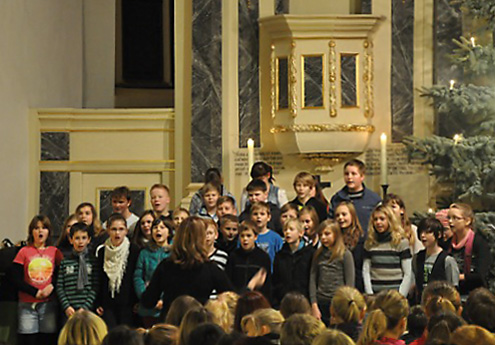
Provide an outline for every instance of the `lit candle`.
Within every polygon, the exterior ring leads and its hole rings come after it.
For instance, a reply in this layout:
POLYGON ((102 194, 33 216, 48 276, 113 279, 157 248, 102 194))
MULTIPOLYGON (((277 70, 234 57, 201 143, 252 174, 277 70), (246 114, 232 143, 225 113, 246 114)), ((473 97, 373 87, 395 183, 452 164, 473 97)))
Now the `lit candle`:
POLYGON ((453 138, 455 146, 456 145, 457 145, 461 139, 461 135, 459 134, 455 134, 453 138))
POLYGON ((381 158, 380 162, 381 164, 381 168, 380 181, 381 185, 386 185, 388 184, 387 177, 387 146, 386 148, 387 142, 387 135, 383 132, 380 137, 381 149, 381 158))
POLYGON ((434 212, 432 208, 429 208, 428 210, 428 214, 433 214, 434 212))
POLYGON ((250 138, 247 140, 248 156, 248 175, 249 175, 251 168, 254 164, 254 140, 250 138))
POLYGON ((470 38, 472 46, 475 47, 476 46, 475 42, 475 38, 473 37, 470 38))
POLYGON ((450 80, 450 90, 453 90, 455 85, 455 80, 450 80))

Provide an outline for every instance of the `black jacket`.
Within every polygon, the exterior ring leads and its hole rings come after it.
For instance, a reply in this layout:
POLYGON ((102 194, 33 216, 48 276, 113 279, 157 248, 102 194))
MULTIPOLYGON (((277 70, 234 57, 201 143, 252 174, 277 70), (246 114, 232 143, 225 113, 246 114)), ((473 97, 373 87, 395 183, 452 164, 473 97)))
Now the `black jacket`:
POLYGON ((286 293, 294 291, 299 292, 309 299, 309 285, 311 265, 315 249, 312 245, 307 245, 293 253, 290 248, 289 244, 285 243, 280 251, 275 256, 273 271, 273 295, 274 305, 278 306, 286 293))
POLYGON ((237 292, 244 292, 248 283, 253 276, 262 268, 266 269, 267 275, 265 283, 259 290, 269 300, 271 300, 271 263, 268 254, 261 249, 257 247, 250 251, 244 251, 240 246, 230 254, 229 259, 227 263, 226 272, 237 292))

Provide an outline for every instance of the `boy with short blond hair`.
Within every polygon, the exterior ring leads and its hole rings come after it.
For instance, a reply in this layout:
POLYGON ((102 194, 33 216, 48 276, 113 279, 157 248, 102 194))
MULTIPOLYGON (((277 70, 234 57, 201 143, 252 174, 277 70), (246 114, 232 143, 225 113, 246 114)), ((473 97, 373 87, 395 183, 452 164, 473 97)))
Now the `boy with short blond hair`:
POLYGON ((267 186, 262 180, 257 179, 250 181, 246 188, 248 195, 248 200, 249 202, 244 210, 239 217, 241 222, 251 217, 251 209, 253 204, 257 202, 262 202, 266 203, 269 207, 271 217, 268 224, 268 228, 274 231, 280 235, 283 234, 282 228, 282 224, 280 222, 280 209, 274 204, 268 201, 268 197, 269 191, 267 186))
MULTIPOLYGON (((113 213, 119 213, 125 218, 128 225, 129 232, 129 236, 132 237, 134 229, 139 218, 139 217, 130 211, 130 207, 132 203, 130 189, 126 186, 121 186, 113 189, 111 193, 111 201, 113 213)), ((107 229, 107 222, 103 223, 103 228, 107 229)))
POLYGON ((283 241, 282 237, 273 231, 268 228, 268 223, 271 218, 270 208, 268 204, 264 202, 256 202, 252 204, 250 209, 251 213, 251 221, 254 222, 257 228, 258 234, 256 241, 258 247, 265 251, 269 255, 272 266, 275 258, 276 253, 281 249, 283 245, 283 241))
POLYGON ((151 205, 157 219, 162 216, 168 220, 172 221, 172 215, 169 209, 170 199, 170 190, 166 185, 162 184, 155 184, 150 188, 150 193, 151 205))
POLYGON ((300 172, 295 176, 293 184, 294 189, 297 195, 290 203, 296 205, 299 211, 305 206, 311 206, 315 209, 319 219, 320 223, 327 218, 327 208, 325 204, 319 200, 315 198, 317 180, 313 175, 308 172, 304 171, 300 172))
POLYGON ((228 215, 237 215, 237 212, 234 198, 228 195, 223 195, 225 196, 220 196, 217 201, 217 215, 220 220, 224 215, 230 214, 228 215))
POLYGON ((370 217, 372 212, 375 207, 381 200, 380 196, 371 190, 366 188, 363 182, 364 181, 366 168, 364 163, 357 159, 353 159, 344 164, 344 180, 346 185, 331 198, 331 203, 329 213, 330 218, 334 218, 334 210, 341 202, 346 201, 352 202, 355 208, 361 226, 364 232, 364 236, 366 237, 370 217))
POLYGON ((217 241, 217 247, 222 250, 229 254, 233 251, 238 247, 238 235, 239 221, 238 217, 234 215, 227 214, 219 219, 220 226, 219 229, 219 238, 217 241))
POLYGON ((257 246, 256 241, 258 234, 257 226, 253 222, 246 220, 240 224, 239 230, 240 246, 232 252, 227 263, 226 272, 237 292, 244 292, 246 288, 251 280, 260 270, 266 272, 266 278, 264 283, 259 289, 269 300, 271 296, 271 265, 269 255, 257 246))
POLYGON ((207 183, 201 188, 201 192, 203 199, 203 205, 200 209, 198 216, 204 218, 208 218, 212 219, 216 222, 218 221, 217 210, 217 202, 220 196, 220 185, 213 183, 207 183))

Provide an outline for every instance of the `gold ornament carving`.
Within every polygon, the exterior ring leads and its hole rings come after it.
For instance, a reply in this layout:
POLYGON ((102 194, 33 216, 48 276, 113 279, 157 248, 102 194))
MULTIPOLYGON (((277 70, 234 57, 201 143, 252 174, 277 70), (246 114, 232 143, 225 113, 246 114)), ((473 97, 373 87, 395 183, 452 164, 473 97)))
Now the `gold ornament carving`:
POLYGON ((297 115, 297 74, 296 55, 295 50, 296 46, 296 42, 292 40, 291 45, 291 51, 289 59, 290 60, 289 65, 289 87, 290 85, 289 92, 289 105, 290 113, 294 119, 297 115))
POLYGON ((336 49, 335 51, 336 44, 332 39, 329 43, 329 94, 330 116, 335 118, 337 115, 337 101, 336 84, 337 76, 336 69, 337 71, 336 62, 336 49))
POLYGON ((271 99, 271 117, 275 119, 276 109, 276 69, 279 67, 276 64, 275 47, 272 43, 271 48, 271 55, 270 68, 270 72, 271 94, 270 92, 271 99))
POLYGON ((318 132, 365 132, 372 133, 375 131, 375 127, 371 125, 344 124, 343 124, 297 124, 299 125, 280 126, 276 126, 270 129, 271 134, 286 133, 291 133, 318 132))
POLYGON ((365 40, 363 44, 364 48, 364 62, 363 81, 365 85, 365 90, 364 95, 365 99, 364 106, 364 116, 367 118, 372 118, 374 114, 374 104, 373 100, 374 96, 373 83, 374 76, 373 71, 373 65, 374 61, 372 48, 373 48, 372 42, 365 40))

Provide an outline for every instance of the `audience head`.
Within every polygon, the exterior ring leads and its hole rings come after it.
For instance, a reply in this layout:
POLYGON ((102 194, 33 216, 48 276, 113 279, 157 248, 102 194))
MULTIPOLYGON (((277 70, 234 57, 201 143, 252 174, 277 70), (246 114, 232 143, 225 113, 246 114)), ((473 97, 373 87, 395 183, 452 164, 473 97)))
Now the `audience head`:
POLYGON ((241 328, 245 334, 252 337, 265 335, 269 333, 280 334, 281 328, 284 321, 284 318, 280 312, 274 309, 270 308, 262 308, 264 309, 259 309, 250 314, 244 316, 241 321, 241 328))
POLYGON ((212 314, 213 322, 222 328, 225 332, 230 333, 233 327, 233 314, 229 309, 227 302, 225 300, 215 299, 211 299, 206 303, 205 308, 212 314))
POLYGON ((175 326, 167 324, 156 324, 148 330, 144 329, 138 329, 138 332, 142 334, 144 342, 144 345, 176 345, 178 338, 178 328, 175 326))
POLYGON ((355 345, 354 341, 346 334, 338 330, 334 329, 326 329, 321 334, 316 337, 312 343, 312 345, 355 345))
POLYGON ((111 193, 111 198, 112 208, 114 213, 126 214, 128 212, 132 202, 131 199, 131 193, 128 187, 124 186, 120 186, 113 189, 111 193))
POLYGON ((189 310, 185 315, 180 325, 179 332, 179 340, 178 345, 189 345, 189 337, 192 331, 200 325, 206 323, 211 323, 213 318, 211 314, 208 310, 203 307, 200 307, 189 310))
POLYGON ((467 315, 469 319, 470 323, 483 327, 491 332, 495 332, 495 295, 491 293, 488 289, 484 288, 478 288, 470 292, 470 293, 465 306, 467 315))
POLYGON ((60 233, 60 235, 57 241, 56 246, 58 247, 62 245, 67 244, 71 226, 78 222, 77 218, 75 214, 72 214, 68 216, 64 222, 63 227, 60 233))
POLYGON ((170 201, 170 190, 166 185, 162 184, 154 184, 150 190, 150 199, 153 211, 158 215, 167 215, 169 205, 170 201))
POLYGON ((407 322, 407 317, 409 313, 409 306, 406 298, 397 291, 395 290, 386 290, 378 293, 374 302, 374 309, 368 315, 358 342, 359 345, 368 345, 373 343, 384 335, 385 331, 397 333, 399 336, 405 331, 407 322))
POLYGON ((303 207, 299 212, 299 219, 303 225, 304 231, 309 238, 313 238, 316 234, 318 230, 319 225, 319 218, 317 213, 314 207, 309 205, 303 207))
POLYGON ((232 317, 233 318, 234 318, 237 302, 240 297, 238 294, 232 291, 227 291, 218 295, 218 300, 226 302, 230 313, 231 313, 232 317))
POLYGON ((434 238, 437 243, 443 243, 444 229, 443 225, 441 223, 438 219, 432 217, 422 218, 418 225, 417 232, 418 239, 422 242, 422 238, 423 232, 426 236, 426 234, 432 234, 434 238))
POLYGON ((282 299, 280 305, 280 311, 284 318, 287 319, 292 315, 298 313, 307 314, 311 314, 311 307, 307 298, 302 294, 298 292, 288 292, 282 299))
POLYGON ((178 327, 179 327, 185 314, 192 309, 201 307, 201 303, 194 298, 187 295, 183 295, 176 298, 171 304, 168 311, 165 319, 165 323, 178 327))
POLYGON ((314 339, 326 329, 324 323, 310 315, 306 314, 294 314, 287 319, 283 324, 280 337, 281 345, 311 345, 314 339))
POLYGON ((330 309, 332 318, 340 319, 342 323, 361 323, 364 318, 366 310, 366 304, 363 296, 357 289, 349 286, 342 286, 336 291, 332 300, 330 309))
POLYGON ((167 247, 172 240, 174 232, 174 227, 172 223, 168 219, 161 215, 154 220, 152 224, 152 228, 151 235, 152 233, 151 242, 154 247, 162 247, 166 246, 167 247))
POLYGON ((113 247, 119 247, 123 243, 127 237, 128 231, 127 222, 124 216, 120 213, 113 213, 107 221, 107 233, 109 234, 109 238, 111 243, 113 247))
POLYGON ((216 183, 210 182, 208 183, 207 183, 202 187, 200 191, 202 196, 203 196, 203 203, 207 210, 216 209, 217 203, 218 200, 221 194, 221 185, 216 183))
POLYGON ((460 232, 468 228, 473 229, 474 227, 474 214, 472 209, 470 205, 463 203, 455 203, 450 205, 448 213, 449 224, 454 233, 454 236, 460 232))
POLYGON ((408 316, 407 321, 408 331, 412 336, 419 337, 422 335, 427 326, 428 320, 424 310, 420 305, 415 305, 417 306, 412 307, 408 316))
POLYGON ((216 345, 219 340, 222 336, 226 334, 222 328, 215 324, 211 323, 203 323, 196 327, 190 334, 187 341, 187 345, 216 345))
POLYGON ((239 237, 241 248, 246 251, 250 251, 256 246, 255 242, 258 236, 259 230, 255 223, 249 220, 245 220, 240 224, 239 229, 239 237))
POLYGON ((365 168, 365 164, 361 161, 357 159, 353 159, 345 163, 344 168, 344 181, 347 187, 350 192, 360 192, 363 188, 363 184, 365 176, 366 169, 365 168))
POLYGON ((190 214, 188 210, 184 208, 180 207, 178 207, 173 211, 172 216, 173 223, 175 228, 177 229, 184 220, 190 216, 190 214))
POLYGON ((475 325, 465 325, 457 328, 452 334, 450 338, 450 345, 471 345, 476 344, 491 345, 495 345, 495 336, 491 333, 485 329, 479 326, 475 325))
POLYGON ((257 291, 249 291, 240 296, 237 302, 235 311, 234 324, 234 330, 240 332, 242 331, 241 326, 241 321, 244 316, 253 312, 258 309, 266 308, 270 308, 271 306, 267 299, 263 295, 263 294, 257 291))
POLYGON ((119 325, 108 332, 108 333, 102 341, 101 345, 144 345, 143 338, 140 333, 133 329, 125 325, 119 325))
POLYGON ((94 205, 88 202, 83 202, 76 207, 75 213, 78 221, 83 222, 90 226, 93 225, 96 236, 101 230, 101 225, 96 209, 94 205))
POLYGON ((344 235, 344 242, 347 248, 354 248, 359 240, 364 234, 358 218, 356 210, 352 202, 348 201, 344 201, 339 203, 335 209, 335 219, 338 223, 344 235))
POLYGON ((428 334, 426 344, 429 345, 438 345, 449 344, 449 340, 452 333, 459 327, 465 325, 465 321, 459 316, 454 313, 450 312, 440 312, 430 318, 427 326, 428 334))
POLYGON ((445 281, 433 281, 427 285, 422 294, 421 304, 424 308, 427 316, 429 318, 433 315, 432 313, 436 310, 452 310, 450 304, 459 316, 461 314, 462 310, 460 295, 456 288, 445 281), (432 298, 435 299, 430 303, 429 303, 432 298), (446 302, 449 301, 450 305, 446 302))
POLYGON ((448 213, 449 209, 443 209, 435 213, 435 218, 440 221, 443 227, 444 231, 444 240, 446 240, 450 239, 453 235, 453 233, 450 227, 448 216, 448 213))
POLYGON ((378 234, 387 232, 391 232, 391 239, 392 245, 397 246, 404 237, 404 233, 401 226, 399 221, 393 212, 391 208, 383 204, 379 204, 373 211, 371 215, 368 227, 368 236, 365 243, 365 248, 369 249, 378 243, 378 234), (383 225, 383 228, 378 227, 383 225))
POLYGON ((80 310, 72 315, 62 329, 58 338, 58 345, 100 345, 107 334, 107 327, 104 321, 100 317, 93 313, 85 310, 80 310))

